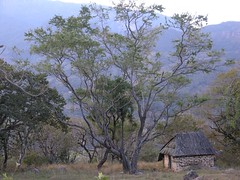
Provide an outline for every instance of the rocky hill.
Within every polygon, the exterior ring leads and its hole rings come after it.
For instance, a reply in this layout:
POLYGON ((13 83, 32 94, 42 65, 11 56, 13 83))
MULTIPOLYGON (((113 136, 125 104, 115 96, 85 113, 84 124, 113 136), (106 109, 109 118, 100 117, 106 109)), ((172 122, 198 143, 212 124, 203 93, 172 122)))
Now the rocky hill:
POLYGON ((216 25, 210 25, 205 27, 204 30, 210 33, 211 33, 212 38, 214 43, 214 47, 217 49, 221 49, 221 48, 225 49, 225 54, 226 52, 227 57, 231 58, 235 58, 238 60, 240 60, 240 22, 223 22, 223 23, 216 25))
MULTIPOLYGON (((0 44, 4 44, 7 49, 3 56, 10 56, 10 51, 13 46, 16 46, 21 49, 28 49, 28 44, 24 40, 24 33, 31 29, 38 27, 47 26, 48 21, 55 15, 61 15, 67 17, 73 15, 77 15, 81 5, 80 4, 57 2, 59 1, 41 0, 0 0, 0 22, 1 26, 0 31, 0 44)), ((226 22, 219 24, 215 25, 211 25, 204 27, 204 31, 211 33, 212 38, 214 43, 214 48, 219 49, 224 48, 226 53, 227 57, 232 58, 240 59, 240 22, 226 22)), ((171 47, 169 39, 172 39, 177 36, 178 32, 171 30, 164 35, 161 39, 162 43, 158 46, 165 52, 169 51, 171 47)))

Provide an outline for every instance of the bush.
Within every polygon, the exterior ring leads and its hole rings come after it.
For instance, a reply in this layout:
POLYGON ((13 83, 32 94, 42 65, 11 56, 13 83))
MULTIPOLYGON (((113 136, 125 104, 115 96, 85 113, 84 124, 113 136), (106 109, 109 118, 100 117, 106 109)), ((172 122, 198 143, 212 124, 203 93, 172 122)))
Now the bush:
POLYGON ((55 163, 72 163, 75 161, 76 157, 77 147, 78 145, 75 138, 74 137, 71 132, 63 132, 62 129, 58 129, 54 127, 47 125, 43 127, 42 127, 41 131, 37 134, 36 141, 35 140, 36 145, 38 145, 40 151, 45 155, 47 159, 50 164, 55 163))
POLYGON ((142 149, 140 156, 140 161, 151 162, 156 162, 158 158, 159 152, 159 148, 157 148, 155 144, 153 143, 155 142, 149 142, 149 143, 145 145, 142 149))
POLYGON ((44 164, 47 164, 48 162, 47 158, 43 156, 42 156, 35 152, 30 152, 32 153, 27 154, 23 161, 23 163, 24 163, 28 166, 32 166, 32 165, 36 166, 40 166, 44 164))
POLYGON ((240 167, 240 147, 238 146, 233 146, 225 148, 223 152, 219 155, 217 157, 216 161, 216 165, 223 168, 236 167, 240 167))
POLYGON ((3 176, 2 179, 3 180, 13 180, 13 177, 9 176, 5 173, 1 176, 3 176))
POLYGON ((108 177, 102 174, 104 173, 100 172, 99 172, 97 177, 96 178, 96 179, 101 180, 109 180, 109 177, 108 177))

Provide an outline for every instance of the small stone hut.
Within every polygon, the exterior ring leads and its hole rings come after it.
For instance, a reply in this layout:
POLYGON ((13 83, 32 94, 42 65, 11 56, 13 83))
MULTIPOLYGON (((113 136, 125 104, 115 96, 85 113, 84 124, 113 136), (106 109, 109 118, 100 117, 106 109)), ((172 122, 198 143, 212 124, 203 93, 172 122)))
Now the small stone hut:
POLYGON ((164 167, 172 169, 174 171, 179 171, 190 168, 191 167, 213 167, 214 165, 214 161, 216 152, 208 140, 201 131, 196 131, 198 132, 179 133, 177 134, 161 148, 158 160, 159 161, 163 160, 164 167))

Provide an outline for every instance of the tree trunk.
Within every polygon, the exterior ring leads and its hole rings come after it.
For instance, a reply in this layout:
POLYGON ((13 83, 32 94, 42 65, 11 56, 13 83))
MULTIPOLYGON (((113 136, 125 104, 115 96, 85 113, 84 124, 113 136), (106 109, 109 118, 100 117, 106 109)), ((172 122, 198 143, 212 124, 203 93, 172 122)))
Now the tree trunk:
POLYGON ((92 154, 89 154, 89 163, 93 163, 93 162, 95 155, 96 153, 97 155, 97 152, 95 148, 92 154))
POLYGON ((99 163, 97 167, 99 171, 101 169, 103 165, 107 160, 108 155, 110 151, 108 150, 110 149, 106 149, 106 150, 102 159, 99 163))
POLYGON ((130 174, 136 174, 138 171, 137 163, 138 163, 139 156, 141 148, 142 147, 137 147, 139 148, 136 148, 133 154, 131 162, 131 167, 130 174))
POLYGON ((4 155, 3 164, 2 165, 3 171, 7 168, 8 156, 7 140, 4 139, 3 147, 4 155))
POLYGON ((87 161, 90 163, 92 163, 95 155, 97 152, 95 147, 94 146, 94 150, 92 154, 91 153, 89 149, 87 147, 85 143, 79 143, 80 145, 85 151, 88 155, 89 160, 87 161))
POLYGON ((16 168, 19 169, 20 169, 20 168, 22 164, 22 162, 25 156, 25 148, 24 150, 20 150, 22 151, 20 152, 18 160, 16 164, 16 168))
POLYGON ((136 141, 136 145, 132 156, 131 163, 131 169, 130 173, 132 174, 136 174, 138 171, 137 163, 138 163, 139 156, 142 146, 142 129, 141 127, 138 133, 138 136, 136 141))
POLYGON ((124 120, 125 120, 122 115, 121 122, 121 157, 123 169, 124 174, 125 173, 129 173, 130 171, 130 163, 127 157, 124 152, 124 120))
POLYGON ((127 157, 124 153, 125 152, 121 151, 121 156, 123 171, 125 173, 130 173, 130 163, 127 157))
POLYGON ((29 128, 26 127, 22 136, 20 131, 18 134, 19 138, 21 142, 21 144, 20 151, 18 160, 16 164, 16 168, 19 169, 21 167, 23 159, 24 159, 26 153, 26 149, 28 145, 28 140, 30 132, 29 128))

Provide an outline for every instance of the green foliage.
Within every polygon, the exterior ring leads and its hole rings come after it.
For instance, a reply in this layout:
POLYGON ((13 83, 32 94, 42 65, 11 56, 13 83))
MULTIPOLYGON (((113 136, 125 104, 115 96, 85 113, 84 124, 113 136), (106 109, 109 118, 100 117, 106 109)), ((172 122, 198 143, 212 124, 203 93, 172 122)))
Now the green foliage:
POLYGON ((222 168, 239 168, 240 166, 240 149, 239 145, 231 145, 233 146, 228 146, 223 148, 223 150, 216 158, 216 165, 222 168))
MULTIPOLYGON (((27 71, 17 72, 12 71, 11 74, 13 77, 13 81, 18 81, 16 82, 21 83, 21 87, 24 87, 25 90, 33 94, 38 94, 43 86, 42 85, 46 88, 42 94, 38 96, 32 96, 25 93, 20 89, 6 80, 2 79, 0 89, 1 87, 1 95, 0 93, 1 98, 0 102, 1 108, 0 113, 8 118, 15 119, 13 120, 23 122, 30 126, 37 126, 37 124, 41 122, 50 123, 54 123, 58 117, 52 115, 55 113, 61 114, 64 121, 67 118, 62 115, 63 108, 65 104, 65 100, 58 93, 56 89, 52 89, 48 87, 48 82, 45 74, 35 74, 31 72, 27 71)), ((8 68, 4 69, 9 72, 8 68)))
MULTIPOLYGON (((63 113, 63 109, 65 105, 65 101, 62 96, 59 95, 56 89, 50 88, 45 74, 39 74, 26 70, 22 70, 13 65, 0 61, 4 64, 1 66, 2 70, 0 74, 0 136, 0 141, 1 147, 5 147, 4 154, 6 158, 8 153, 15 148, 17 153, 22 153, 21 156, 23 158, 27 148, 30 144, 34 133, 36 133, 43 125, 48 124, 63 129, 67 127, 62 123, 68 119, 63 113), (13 145, 9 145, 10 141, 13 145)), ((25 66, 27 63, 19 61, 17 66, 25 66)))
POLYGON ((40 154, 36 152, 31 152, 27 154, 23 161, 25 165, 26 164, 28 166, 40 166, 48 163, 48 162, 47 158, 43 155, 40 154))
POLYGON ((95 91, 100 94, 103 101, 107 104, 112 104, 112 106, 109 112, 121 116, 121 118, 125 118, 127 117, 132 120, 133 107, 131 98, 130 93, 130 84, 122 78, 118 77, 112 80, 108 78, 104 77, 99 77, 101 78, 97 79, 95 91))
POLYGON ((77 139, 75 139, 71 133, 72 132, 63 132, 62 129, 47 125, 46 125, 42 127, 38 133, 36 133, 34 139, 36 144, 34 144, 38 147, 39 151, 38 152, 42 155, 40 156, 44 156, 48 163, 71 163, 75 162, 76 158, 77 146, 77 139))
POLYGON ((144 146, 142 150, 139 159, 140 157, 140 161, 149 162, 156 162, 159 155, 159 147, 157 143, 157 141, 151 141, 149 142, 144 146))
POLYGON ((172 122, 170 122, 169 126, 167 128, 168 133, 174 135, 176 133, 191 131, 198 131, 200 126, 203 122, 196 120, 192 115, 188 114, 185 115, 177 116, 178 117, 174 118, 172 122))
POLYGON ((159 123, 156 129, 160 132, 164 132, 164 135, 160 138, 161 143, 166 143, 166 141, 173 137, 176 133, 187 132, 196 131, 200 129, 204 123, 204 122, 195 118, 194 117, 193 115, 189 114, 184 114, 177 116, 174 118, 169 119, 167 123, 169 124, 166 127, 166 122, 159 123))
POLYGON ((238 166, 240 162, 239 155, 239 148, 240 144, 239 140, 240 136, 240 115, 239 111, 240 105, 240 75, 238 69, 232 69, 227 72, 219 74, 219 75, 216 79, 212 84, 211 88, 208 93, 209 99, 204 105, 203 108, 206 117, 212 122, 211 129, 213 129, 212 135, 215 141, 220 143, 217 148, 222 150, 221 154, 219 154, 217 158, 217 162, 219 166, 228 167, 238 166))
POLYGON ((3 176, 2 180, 13 180, 13 177, 7 175, 7 173, 3 173, 2 176, 3 176))
POLYGON ((239 73, 237 69, 233 69, 228 72, 220 74, 216 80, 213 84, 209 95, 211 99, 208 103, 205 112, 207 113, 207 117, 214 123, 213 129, 217 132, 223 135, 225 141, 224 144, 232 143, 235 144, 240 144, 238 140, 240 136, 240 125, 239 127, 240 121, 240 115, 239 111, 240 105, 240 90, 239 92, 240 84, 240 78, 239 73))

